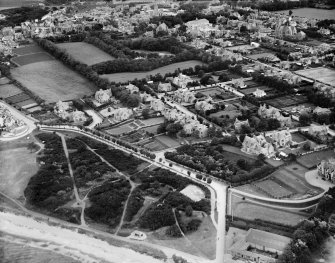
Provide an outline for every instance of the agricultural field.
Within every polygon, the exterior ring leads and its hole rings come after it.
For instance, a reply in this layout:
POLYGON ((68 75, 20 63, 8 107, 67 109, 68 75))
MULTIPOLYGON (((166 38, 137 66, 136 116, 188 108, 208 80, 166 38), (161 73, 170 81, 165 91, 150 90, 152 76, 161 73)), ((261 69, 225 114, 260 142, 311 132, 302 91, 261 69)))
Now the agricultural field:
POLYGON ((308 78, 311 78, 333 86, 335 85, 335 73, 334 69, 327 68, 323 67, 318 67, 320 68, 314 68, 296 71, 297 74, 304 76, 308 78))
POLYGON ((5 85, 0 85, 0 98, 5 98, 17 95, 18 94, 22 93, 22 91, 14 85, 12 84, 3 84, 5 85))
POLYGON ((13 51, 17 56, 13 58, 12 59, 12 63, 13 62, 19 66, 22 66, 27 65, 33 63, 47 61, 54 60, 54 58, 46 52, 40 47, 36 45, 30 45, 18 48, 13 51))
POLYGON ((297 160, 297 162, 308 169, 310 169, 314 167, 323 160, 327 160, 331 158, 335 158, 335 154, 334 150, 329 149, 329 150, 315 152, 313 153, 298 157, 297 160))
POLYGON ((54 60, 54 58, 50 55, 48 53, 42 52, 41 53, 37 53, 25 55, 20 56, 16 57, 13 58, 12 61, 13 62, 19 66, 22 66, 27 65, 33 63, 47 61, 54 60))
POLYGON ((44 50, 40 47, 38 45, 32 44, 34 45, 29 45, 22 47, 17 48, 13 50, 14 53, 19 56, 22 56, 31 54, 44 52, 44 50))
POLYGON ((23 196, 23 193, 30 179, 38 170, 38 165, 36 162, 36 154, 27 149, 27 147, 18 147, 20 148, 6 149, 0 151, 0 191, 8 195, 13 198, 17 199, 23 196))
POLYGON ((37 94, 48 103, 52 103, 61 100, 71 100, 78 99, 86 95, 92 95, 96 90, 95 85, 82 77, 77 73, 68 68, 60 62, 56 60, 52 61, 39 62, 12 69, 12 76, 20 82, 34 93, 37 94))
POLYGON ((164 76, 167 73, 175 72, 176 69, 180 68, 181 70, 196 66, 197 65, 203 65, 202 61, 200 61, 192 60, 188 61, 176 63, 162 67, 156 69, 151 71, 143 72, 129 72, 117 73, 100 75, 103 77, 107 79, 112 82, 119 82, 123 83, 131 81, 135 79, 141 79, 145 78, 150 75, 155 75, 159 73, 164 76))
POLYGON ((69 42, 67 43, 61 43, 56 45, 61 48, 66 50, 74 59, 79 61, 90 66, 98 63, 107 61, 116 59, 107 53, 92 45, 85 42, 69 42))

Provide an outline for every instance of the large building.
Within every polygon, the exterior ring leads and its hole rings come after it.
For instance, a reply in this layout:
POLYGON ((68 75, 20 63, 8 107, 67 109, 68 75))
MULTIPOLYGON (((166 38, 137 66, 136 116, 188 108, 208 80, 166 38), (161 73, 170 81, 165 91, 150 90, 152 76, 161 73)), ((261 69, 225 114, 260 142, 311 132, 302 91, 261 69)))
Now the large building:
POLYGON ((325 179, 332 182, 333 183, 335 183, 335 159, 332 158, 328 160, 329 161, 324 160, 320 162, 317 166, 318 174, 325 179))
POLYGON ((278 256, 282 254, 285 248, 289 243, 291 239, 287 237, 251 228, 242 236, 232 244, 228 251, 233 257, 244 260, 247 262, 268 263, 276 263, 278 256))

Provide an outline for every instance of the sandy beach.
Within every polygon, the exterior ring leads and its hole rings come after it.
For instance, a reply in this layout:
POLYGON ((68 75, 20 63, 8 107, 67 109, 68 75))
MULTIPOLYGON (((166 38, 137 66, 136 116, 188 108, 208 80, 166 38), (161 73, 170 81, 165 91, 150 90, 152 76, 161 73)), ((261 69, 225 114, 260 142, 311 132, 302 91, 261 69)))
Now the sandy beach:
POLYGON ((0 212, 0 231, 6 235, 10 235, 29 240, 25 245, 48 249, 54 251, 65 256, 70 257, 83 263, 96 263, 100 262, 125 263, 161 263, 162 261, 146 255, 141 254, 127 248, 117 247, 111 245, 104 241, 60 227, 50 226, 45 223, 36 221, 32 218, 27 217, 4 212, 0 212))

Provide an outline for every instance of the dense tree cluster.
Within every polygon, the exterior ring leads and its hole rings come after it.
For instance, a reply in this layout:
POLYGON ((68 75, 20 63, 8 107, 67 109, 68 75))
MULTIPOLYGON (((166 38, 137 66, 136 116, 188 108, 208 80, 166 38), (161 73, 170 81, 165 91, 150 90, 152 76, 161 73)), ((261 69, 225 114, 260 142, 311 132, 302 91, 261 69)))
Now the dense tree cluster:
MULTIPOLYGON (((163 211, 168 214, 170 213, 169 209, 176 208, 183 210, 186 210, 188 206, 194 210, 203 211, 210 214, 211 205, 210 202, 210 192, 208 188, 201 184, 196 183, 187 178, 181 177, 170 171, 159 168, 152 171, 145 170, 131 176, 131 180, 139 184, 140 184, 132 193, 129 199, 125 217, 125 221, 131 221, 141 208, 144 202, 144 196, 159 197, 159 201, 151 206, 151 208, 148 213, 156 213, 157 207, 160 207, 159 203, 164 203, 165 205, 163 211), (205 199, 200 200, 199 202, 195 202, 178 192, 191 184, 196 185, 204 191, 205 195, 205 199), (167 193, 166 191, 167 186, 171 190, 167 193), (174 192, 170 192, 173 188, 174 192)), ((168 225, 174 224, 174 221, 162 222, 163 218, 157 220, 161 223, 155 222, 157 228, 168 225)), ((150 222, 144 222, 151 218, 147 215, 140 219, 140 224, 150 225, 150 222)))
POLYGON ((166 152, 165 157, 173 161, 213 176, 222 179, 227 180, 233 183, 241 183, 257 179, 268 174, 273 170, 270 166, 266 165, 260 160, 250 161, 242 158, 236 161, 232 161, 226 158, 223 145, 225 138, 218 139, 216 138, 211 141, 214 143, 203 143, 191 145, 184 145, 177 148, 176 152, 166 152))
POLYGON ((72 167, 74 171, 74 176, 77 188, 78 187, 86 186, 88 182, 95 180, 101 177, 108 172, 115 172, 115 169, 112 168, 105 163, 100 161, 102 160, 99 157, 91 151, 87 149, 87 147, 81 142, 75 139, 67 139, 67 144, 69 149, 75 149, 76 151, 70 153, 70 160, 72 167))
POLYGON ((281 92, 292 93, 294 92, 294 89, 299 88, 299 86, 294 84, 290 84, 287 82, 283 80, 281 80, 273 76, 274 77, 268 76, 264 76, 263 74, 256 72, 252 74, 253 79, 257 82, 261 83, 265 85, 270 86, 281 92))
POLYGON ((24 22, 27 21, 31 21, 36 19, 40 19, 49 12, 45 9, 40 7, 21 7, 19 8, 1 10, 1 14, 5 15, 7 17, 4 19, 0 20, 0 30, 4 27, 13 27, 19 25, 24 22))
POLYGON ((85 209, 85 215, 90 218, 96 222, 106 224, 109 226, 114 227, 119 223, 123 212, 124 204, 130 192, 130 186, 129 182, 125 179, 122 179, 114 181, 106 182, 102 185, 95 188, 89 193, 88 197, 91 203, 91 206, 85 209))
POLYGON ((311 255, 316 252, 322 247, 324 243, 331 234, 328 223, 329 218, 335 211, 335 187, 329 189, 327 193, 321 199, 314 214, 307 220, 302 221, 293 235, 293 239, 284 252, 280 257, 278 262, 283 263, 298 263, 302 262, 306 263, 313 262, 311 255))
POLYGON ((45 142, 45 147, 42 155, 38 157, 38 161, 41 165, 39 170, 30 180, 24 192, 28 204, 51 213, 57 208, 69 201, 73 190, 73 184, 69 174, 67 161, 63 150, 61 138, 55 134, 43 133, 36 136, 39 140, 45 142))

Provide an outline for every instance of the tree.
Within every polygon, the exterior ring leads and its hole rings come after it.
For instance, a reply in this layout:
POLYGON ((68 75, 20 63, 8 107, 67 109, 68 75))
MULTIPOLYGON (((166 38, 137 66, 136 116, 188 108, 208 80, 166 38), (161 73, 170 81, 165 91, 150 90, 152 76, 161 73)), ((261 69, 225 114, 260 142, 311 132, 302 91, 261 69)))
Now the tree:
POLYGON ((140 102, 140 96, 137 94, 129 94, 129 95, 126 100, 126 103, 128 107, 133 108, 138 106, 140 102))
POLYGON ((223 73, 219 76, 218 80, 222 82, 226 82, 231 80, 228 74, 227 73, 223 73))
POLYGON ((310 145, 307 141, 303 146, 303 150, 308 151, 312 150, 311 149, 310 145))
POLYGON ((27 149, 30 150, 30 153, 33 153, 31 152, 37 148, 37 145, 34 143, 36 142, 32 142, 28 144, 27 149))
POLYGON ((199 78, 202 78, 204 76, 205 72, 203 70, 199 70, 198 75, 199 78))
POLYGON ((149 112, 150 110, 149 109, 145 109, 142 111, 142 115, 144 119, 148 119, 150 117, 149 112))
POLYGON ((177 123, 172 123, 167 125, 166 130, 168 133, 170 135, 174 136, 183 128, 181 124, 177 123))
POLYGON ((186 216, 191 217, 193 213, 193 209, 191 205, 189 205, 185 208, 185 212, 186 216))
POLYGON ((306 113, 302 113, 304 114, 301 114, 299 118, 299 123, 300 121, 301 125, 306 126, 308 126, 311 122, 312 119, 310 115, 306 113))

